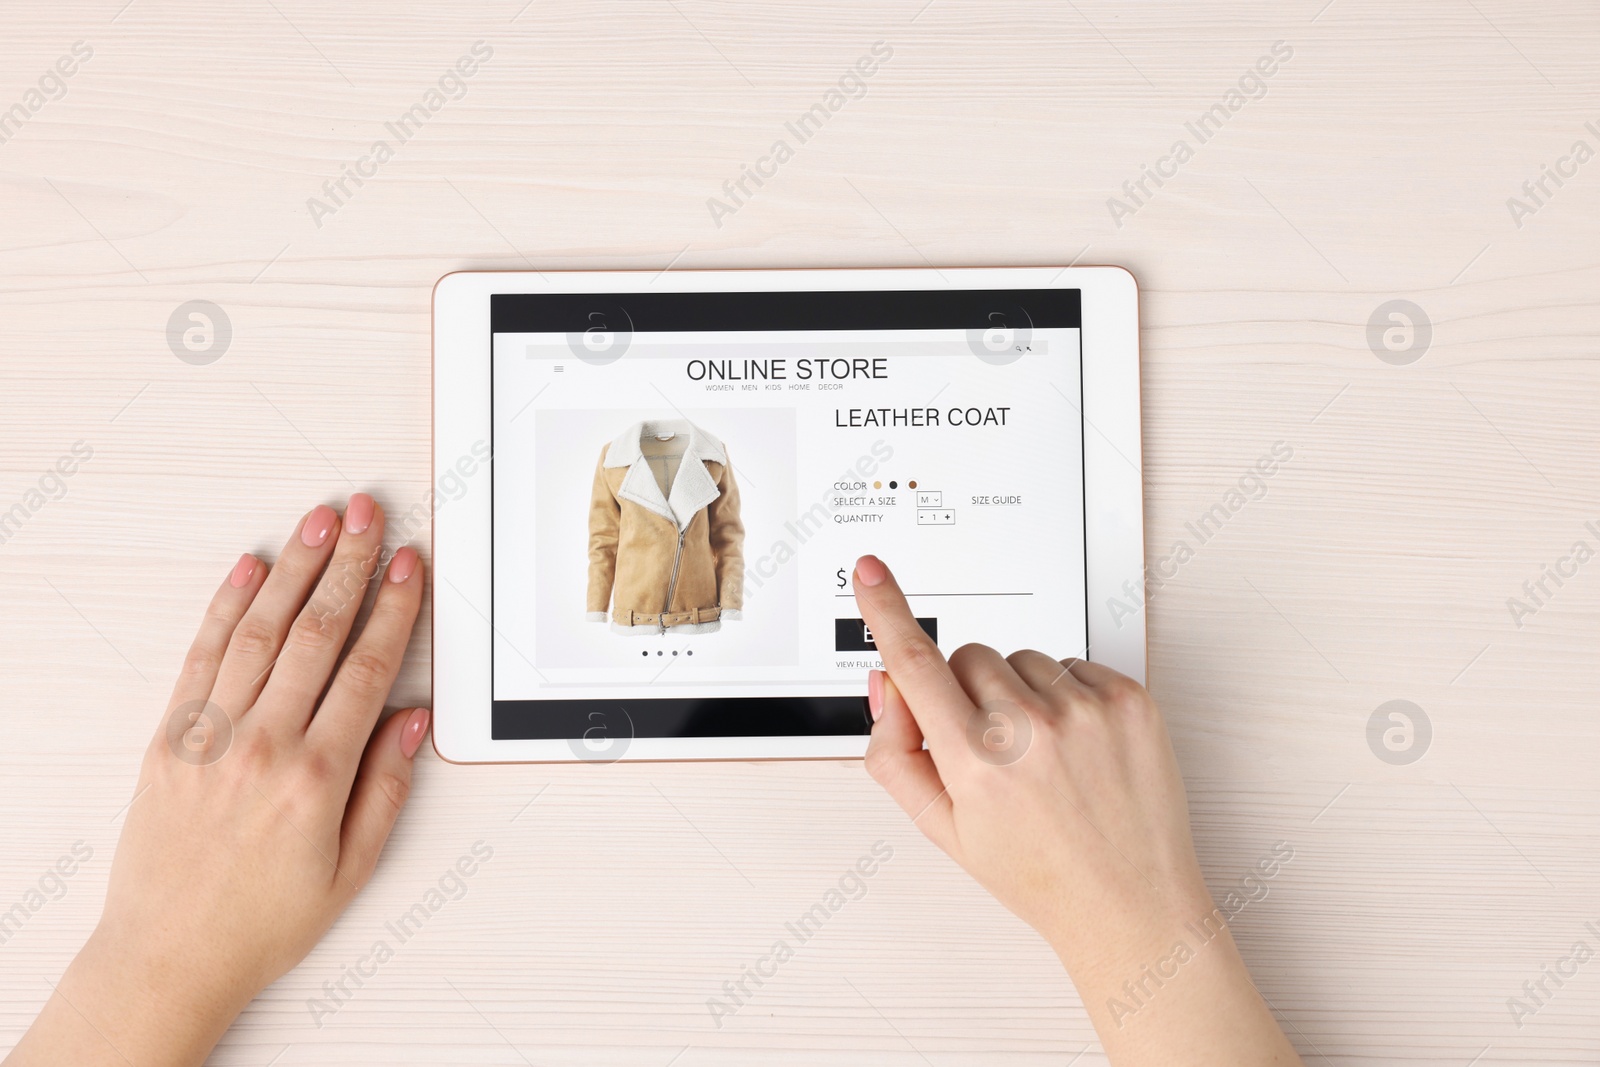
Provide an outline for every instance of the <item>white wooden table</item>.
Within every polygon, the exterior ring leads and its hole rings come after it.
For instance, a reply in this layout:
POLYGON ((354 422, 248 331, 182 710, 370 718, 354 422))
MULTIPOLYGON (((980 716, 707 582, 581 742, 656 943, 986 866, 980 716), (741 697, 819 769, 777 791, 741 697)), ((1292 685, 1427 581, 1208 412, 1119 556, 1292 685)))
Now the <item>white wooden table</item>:
MULTIPOLYGON (((1258 983, 1311 1064, 1593 1064, 1600 1056, 1600 961, 1582 965, 1518 1028, 1508 1002, 1582 940, 1600 952, 1600 801, 1596 788, 1600 562, 1586 562, 1534 604, 1523 590, 1581 539, 1600 550, 1600 431, 1600 161, 1570 157, 1575 140, 1600 151, 1599 21, 1593 3, 1298 1, 1269 5, 952 0, 750 5, 697 0, 319 6, 299 0, 69 0, 7 8, 0 48, 0 176, 0 510, 24 508, 0 545, 0 657, 7 679, 0 750, 0 911, 19 901, 78 840, 93 857, 0 946, 0 1047, 16 1041, 94 921, 137 762, 207 596, 241 549, 271 554, 303 509, 366 487, 393 511, 429 488, 429 291, 438 276, 457 269, 1123 263, 1144 285, 1148 553, 1157 560, 1187 537, 1194 552, 1150 602, 1151 681, 1172 723, 1207 877, 1221 893, 1280 840, 1295 858, 1234 924, 1258 983), (222 358, 192 366, 168 347, 168 317, 189 300, 214 301, 232 325, 222 358), (1204 545, 1186 531, 1278 440, 1294 457, 1204 545), (894 54, 804 145, 785 131, 880 40, 894 54), (385 131, 481 40, 494 53, 403 143, 385 131), (732 213, 715 220, 707 202, 786 135, 795 155, 732 213), (1369 743, 1369 718, 1389 700, 1412 701, 1432 726, 1400 753, 1369 743), (1390 300, 1413 301, 1430 326, 1387 347, 1369 348, 1368 319, 1390 300), (394 153, 335 200, 325 190, 382 138, 394 153), (1235 101, 1226 97, 1279 40, 1293 53, 1235 101), (60 483, 44 476, 78 441, 93 454, 60 483), (80 40, 94 53, 58 84, 49 74, 80 40), (1224 103, 1204 143, 1186 124, 1224 103)), ((925 842, 855 764, 455 768, 424 752, 413 799, 373 884, 307 961, 256 1001, 212 1057, 216 1064, 1055 1064, 1104 1062, 1081 1004, 1045 946, 925 842), (896 850, 880 876, 719 1028, 707 1004, 879 839, 896 850), (334 1014, 307 1008, 478 840, 494 857, 334 1014)), ((429 700, 429 628, 421 626, 394 702, 429 700)))

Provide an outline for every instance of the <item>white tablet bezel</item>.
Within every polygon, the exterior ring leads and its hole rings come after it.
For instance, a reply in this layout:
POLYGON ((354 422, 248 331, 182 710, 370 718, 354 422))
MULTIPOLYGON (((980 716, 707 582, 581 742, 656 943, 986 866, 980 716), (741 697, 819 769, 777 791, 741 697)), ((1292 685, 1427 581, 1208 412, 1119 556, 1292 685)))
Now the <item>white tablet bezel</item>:
MULTIPOLYGON (((434 486, 452 470, 469 487, 458 496, 433 495, 434 748, 449 762, 580 762, 588 759, 565 740, 494 740, 491 736, 491 485, 489 466, 478 462, 491 438, 490 296, 495 294, 987 289, 1079 289, 1082 293, 1085 530, 1089 657, 1144 682, 1146 669, 1146 631, 1142 609, 1129 616, 1109 609, 1112 599, 1142 606, 1144 573, 1141 424, 1137 285, 1131 274, 1116 266, 1059 268, 866 269, 627 272, 457 272, 439 279, 433 301, 434 486)), ((604 761, 860 758, 868 743, 867 735, 786 737, 634 738, 604 761)))

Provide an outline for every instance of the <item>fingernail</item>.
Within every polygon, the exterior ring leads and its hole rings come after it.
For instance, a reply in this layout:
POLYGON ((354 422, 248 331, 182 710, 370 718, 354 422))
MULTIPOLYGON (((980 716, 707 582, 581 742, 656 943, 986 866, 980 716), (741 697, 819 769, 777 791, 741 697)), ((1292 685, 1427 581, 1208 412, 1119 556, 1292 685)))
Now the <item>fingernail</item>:
POLYGON ((408 546, 400 549, 396 552, 389 566, 388 578, 391 583, 402 583, 408 580, 416 569, 418 558, 416 551, 408 546))
POLYGON ((416 708, 411 711, 408 719, 401 732, 400 743, 402 754, 409 759, 414 757, 427 731, 430 719, 430 711, 426 708, 416 708))
POLYGON ((302 526, 301 539, 304 545, 311 548, 319 547, 326 542, 337 521, 337 515, 332 508, 325 505, 319 505, 309 513, 302 526))
POLYGON ((869 587, 873 587, 882 583, 888 576, 888 569, 878 558, 872 555, 866 555, 859 558, 855 567, 855 574, 862 584, 869 587))
POLYGON ((371 496, 364 493, 355 493, 349 499, 345 515, 345 529, 352 534, 361 534, 369 527, 373 519, 375 504, 371 496))
POLYGON ((230 575, 230 585, 235 588, 242 588, 248 584, 254 572, 257 561, 250 553, 244 553, 238 560, 230 575))
POLYGON ((869 711, 874 722, 878 721, 882 713, 884 692, 884 671, 874 669, 869 671, 867 684, 869 711))

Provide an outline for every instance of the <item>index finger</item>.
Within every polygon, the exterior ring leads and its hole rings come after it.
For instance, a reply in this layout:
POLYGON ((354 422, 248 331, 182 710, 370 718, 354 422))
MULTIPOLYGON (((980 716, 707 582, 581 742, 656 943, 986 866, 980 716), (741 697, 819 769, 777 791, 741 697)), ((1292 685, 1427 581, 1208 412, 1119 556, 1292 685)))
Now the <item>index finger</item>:
POLYGON ((853 575, 855 598, 889 674, 933 749, 964 737, 967 723, 975 708, 935 643, 918 624, 899 585, 887 566, 875 556, 867 555, 859 558, 853 575))

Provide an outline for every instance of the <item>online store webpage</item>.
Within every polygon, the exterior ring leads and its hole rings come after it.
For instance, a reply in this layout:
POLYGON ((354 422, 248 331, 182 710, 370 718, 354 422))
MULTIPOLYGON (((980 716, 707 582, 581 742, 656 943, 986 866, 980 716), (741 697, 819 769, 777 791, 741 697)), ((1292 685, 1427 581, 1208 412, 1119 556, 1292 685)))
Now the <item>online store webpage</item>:
POLYGON ((1002 650, 1037 646, 1058 656, 1083 654, 1086 634, 1079 328, 1038 326, 1024 330, 899 329, 592 331, 587 334, 506 329, 493 334, 493 687, 497 736, 571 736, 566 727, 537 721, 558 702, 627 701, 634 730, 643 705, 706 709, 708 699, 745 722, 701 715, 703 732, 771 734, 756 698, 834 700, 858 719, 864 673, 882 662, 854 603, 849 574, 858 555, 875 553, 892 566, 921 626, 946 653, 971 640, 1002 650))

